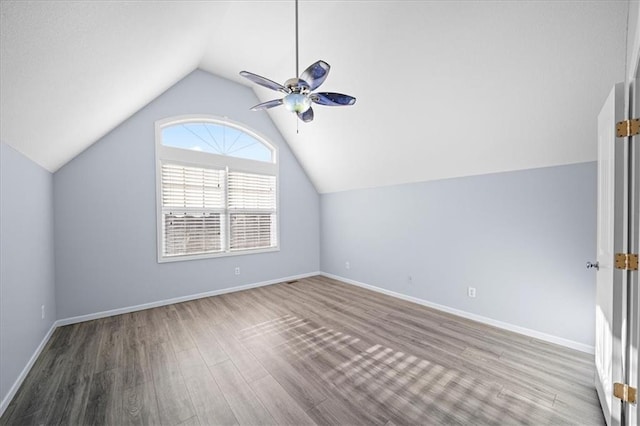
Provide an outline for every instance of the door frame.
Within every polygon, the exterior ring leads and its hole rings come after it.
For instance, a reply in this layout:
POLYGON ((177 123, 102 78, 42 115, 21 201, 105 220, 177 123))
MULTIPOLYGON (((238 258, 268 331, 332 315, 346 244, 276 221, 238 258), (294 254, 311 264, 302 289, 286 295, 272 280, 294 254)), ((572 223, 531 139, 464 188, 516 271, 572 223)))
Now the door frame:
MULTIPOLYGON (((625 383, 637 389, 640 383, 640 371, 638 367, 638 353, 640 349, 640 280, 638 271, 625 271, 627 275, 627 319, 625 358, 625 383)), ((640 134, 628 138, 629 172, 628 239, 628 253, 638 254, 640 250, 640 144, 640 134)), ((629 118, 640 118, 640 82, 638 78, 640 74, 640 61, 638 61, 630 80, 625 84, 626 113, 629 118)), ((640 419, 640 404, 623 403, 622 422, 626 425, 637 425, 640 419)))

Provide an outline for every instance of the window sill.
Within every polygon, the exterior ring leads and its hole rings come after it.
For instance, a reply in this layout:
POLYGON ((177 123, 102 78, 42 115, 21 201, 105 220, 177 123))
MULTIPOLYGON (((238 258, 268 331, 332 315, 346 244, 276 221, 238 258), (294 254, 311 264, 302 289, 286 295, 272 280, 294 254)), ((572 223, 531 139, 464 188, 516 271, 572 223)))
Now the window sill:
POLYGON ((249 255, 272 252, 276 252, 280 251, 279 246, 274 247, 255 249, 236 251, 213 253, 209 253, 189 255, 169 256, 165 257, 161 256, 158 257, 158 263, 167 263, 184 261, 219 258, 234 256, 249 255))

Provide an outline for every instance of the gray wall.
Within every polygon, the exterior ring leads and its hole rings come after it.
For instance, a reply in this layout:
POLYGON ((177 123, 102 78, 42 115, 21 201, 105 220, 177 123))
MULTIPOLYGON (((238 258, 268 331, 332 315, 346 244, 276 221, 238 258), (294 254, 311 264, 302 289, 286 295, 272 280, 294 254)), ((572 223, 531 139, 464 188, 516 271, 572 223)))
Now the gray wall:
POLYGON ((588 345, 594 346, 595 274, 585 269, 585 262, 595 257, 596 219, 596 162, 563 166, 327 194, 321 195, 321 270, 368 284, 588 345), (468 286, 477 287, 477 297, 473 299, 466 296, 468 286), (345 269, 345 261, 350 261, 350 270, 345 269))
POLYGON ((54 286, 53 225, 52 175, 4 143, 0 143, 0 350, 0 399, 3 400, 56 318, 54 286), (45 319, 41 320, 41 307, 44 303, 46 312, 45 319))
POLYGON ((65 318, 290 276, 319 270, 319 196, 283 139, 265 112, 253 112, 248 109, 259 102, 252 90, 197 69, 54 174, 55 257, 58 318, 65 318), (213 114, 243 123, 260 132, 280 148, 280 252, 158 264, 156 254, 156 222, 154 121, 166 117, 197 113, 213 114), (241 267, 241 275, 234 276, 235 266, 241 267))
POLYGON ((640 2, 636 1, 630 1, 629 3, 627 33, 626 68, 625 72, 627 80, 628 81, 636 77, 636 67, 639 59, 640 51, 640 2))

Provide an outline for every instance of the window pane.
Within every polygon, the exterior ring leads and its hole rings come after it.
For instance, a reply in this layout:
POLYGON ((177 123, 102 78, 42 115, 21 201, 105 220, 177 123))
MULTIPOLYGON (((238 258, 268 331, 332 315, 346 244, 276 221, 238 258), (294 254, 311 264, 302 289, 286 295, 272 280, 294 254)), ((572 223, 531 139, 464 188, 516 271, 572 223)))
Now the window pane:
POLYGON ((236 172, 229 172, 229 209, 257 209, 276 210, 276 180, 275 176, 253 174, 236 172))
POLYGON ((173 207, 219 209, 224 208, 225 203, 224 198, 224 189, 225 179, 223 170, 208 169, 192 167, 188 167, 171 164, 162 164, 162 203, 163 207, 173 207))
POLYGON ((164 256, 170 256, 218 252, 222 251, 222 215, 218 213, 186 214, 167 213, 163 215, 164 235, 164 256))
POLYGON ((162 128, 162 144, 166 146, 204 152, 221 155, 267 162, 273 162, 273 157, 271 149, 249 134, 230 126, 208 122, 184 123, 162 128))
POLYGON ((276 219, 276 214, 230 214, 230 246, 231 250, 252 249, 259 248, 276 247, 275 231, 276 219))

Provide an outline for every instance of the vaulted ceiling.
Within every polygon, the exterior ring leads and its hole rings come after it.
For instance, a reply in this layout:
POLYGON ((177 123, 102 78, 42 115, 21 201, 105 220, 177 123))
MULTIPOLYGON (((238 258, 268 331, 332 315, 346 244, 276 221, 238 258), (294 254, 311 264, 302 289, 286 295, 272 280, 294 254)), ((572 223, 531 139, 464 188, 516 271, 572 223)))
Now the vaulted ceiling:
MULTIPOLYGON (((321 58, 333 66, 322 89, 356 95, 357 105, 343 108, 315 107, 316 119, 310 124, 300 123, 282 107, 257 113, 270 115, 320 192, 327 192, 589 161, 596 159, 596 115, 610 88, 625 76, 627 1, 322 1, 300 0, 300 69, 321 58)), ((0 27, 0 139, 53 172, 197 67, 248 86, 238 72, 245 69, 282 83, 295 74, 294 6, 292 1, 2 1, 0 27)), ((263 101, 279 97, 277 93, 256 86, 255 93, 263 101)))

